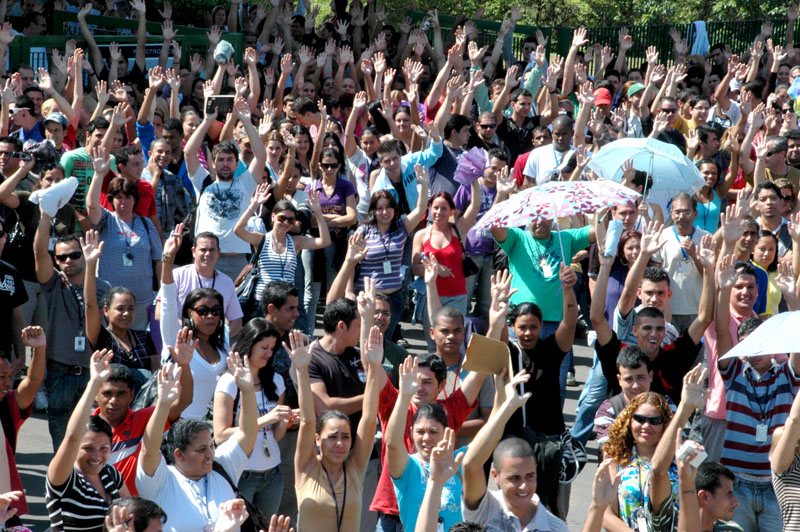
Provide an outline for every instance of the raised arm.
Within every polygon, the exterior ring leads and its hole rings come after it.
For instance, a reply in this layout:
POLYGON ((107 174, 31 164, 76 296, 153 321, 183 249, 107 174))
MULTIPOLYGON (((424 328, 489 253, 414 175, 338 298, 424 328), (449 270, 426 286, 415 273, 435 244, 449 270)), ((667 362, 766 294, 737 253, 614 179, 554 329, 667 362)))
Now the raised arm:
POLYGON ((420 388, 422 376, 419 372, 416 358, 409 356, 399 365, 399 383, 398 396, 386 427, 386 456, 392 478, 400 478, 408 463, 409 457, 404 441, 407 422, 407 417, 412 398, 420 388))
POLYGON ((432 451, 429 464, 430 470, 425 489, 425 494, 419 512, 419 516, 416 522, 414 532, 437 532, 438 518, 441 502, 441 496, 446 482, 458 473, 459 468, 464 456, 463 452, 454 457, 456 434, 451 428, 446 427, 443 438, 432 451))
POLYGON ((417 182, 420 186, 420 189, 415 207, 405 218, 405 229, 410 235, 420 222, 425 214, 428 206, 428 195, 429 177, 427 168, 417 163, 414 168, 417 182))
POLYGON ((622 471, 616 472, 616 476, 611 474, 612 469, 617 470, 612 459, 607 459, 598 465, 593 481, 592 492, 592 498, 587 517, 581 532, 600 532, 602 528, 604 514, 607 508, 612 505, 617 504, 618 498, 618 489, 622 474, 622 471))
POLYGON ((80 449, 80 442, 90 415, 94 400, 102 385, 110 374, 110 362, 114 354, 108 350, 95 351, 90 360, 90 379, 80 399, 72 412, 67 425, 64 439, 55 454, 47 469, 47 478, 52 485, 60 486, 66 483, 73 471, 75 461, 80 449))
POLYGON ((30 326, 22 329, 21 334, 24 345, 31 348, 32 352, 32 356, 26 376, 20 383, 17 389, 17 405, 20 410, 25 410, 33 403, 34 398, 44 379, 46 360, 46 339, 44 331, 40 326, 30 326))
POLYGON ((284 348, 289 354, 296 372, 296 385, 301 418, 298 433, 297 444, 294 459, 294 466, 296 474, 303 471, 308 467, 312 460, 316 459, 314 435, 315 435, 316 417, 308 370, 308 365, 311 359, 311 354, 308 349, 309 339, 299 331, 294 330, 289 333, 289 346, 284 342, 284 348))
POLYGON ((180 386, 180 375, 184 371, 181 367, 176 370, 173 363, 167 363, 158 370, 157 384, 158 388, 158 396, 155 408, 147 424, 142 438, 141 449, 139 456, 139 463, 144 473, 150 478, 154 475, 162 459, 161 448, 165 425, 169 416, 170 409, 181 393, 180 386))
MULTIPOLYGON (((697 469, 689 463, 694 456, 691 454, 683 459, 676 457, 678 473, 679 487, 679 499, 678 532, 701 532, 701 521, 699 504, 696 487, 696 481, 697 469)), ((674 448, 679 450, 681 439, 681 431, 677 431, 675 436, 676 438, 674 448)), ((700 445, 690 440, 686 441, 696 449, 701 449, 700 445)))
POLYGON ((240 407, 239 426, 234 436, 242 450, 249 456, 252 452, 258 432, 258 407, 256 401, 254 385, 254 376, 251 371, 248 361, 248 356, 240 357, 238 353, 232 351, 227 361, 228 368, 232 369, 236 383, 240 391, 240 407))
POLYGON ((624 318, 628 316, 635 304, 638 290, 648 263, 654 254, 658 252, 666 243, 666 239, 662 237, 663 229, 659 223, 655 222, 650 222, 643 232, 641 243, 641 252, 634 263, 629 270, 618 304, 618 308, 620 315, 624 318))
POLYGON ((715 293, 715 281, 714 277, 715 267, 715 255, 713 247, 713 239, 711 235, 706 235, 702 238, 700 248, 697 254, 698 260, 702 266, 703 282, 697 317, 690 325, 687 332, 695 344, 699 344, 705 331, 714 319, 715 293))
POLYGON ((778 475, 782 475, 793 463, 797 446, 797 441, 800 440, 800 394, 797 394, 794 399, 792 405, 789 415, 784 426, 776 429, 773 435, 772 443, 770 453, 770 462, 772 471, 778 475))
POLYGON ((606 256, 604 253, 604 247, 602 242, 598 244, 598 257, 600 266, 594 286, 594 291, 592 295, 590 309, 590 320, 597 334, 597 339, 598 345, 602 346, 606 345, 612 340, 613 334, 612 327, 604 316, 608 282, 614 261, 614 256, 606 256))
POLYGON ((676 437, 683 428, 690 416, 697 408, 701 408, 705 405, 706 395, 703 385, 709 371, 698 364, 684 376, 680 403, 676 412, 671 421, 664 431, 657 446, 651 463, 650 478, 650 507, 651 511, 659 508, 667 498, 671 496, 671 481, 669 477, 669 470, 675 455, 676 437))
POLYGON ((97 303, 96 274, 97 266, 100 256, 102 255, 103 243, 99 241, 98 232, 93 230, 88 230, 84 237, 80 237, 80 243, 83 253, 85 262, 84 283, 83 287, 85 315, 85 332, 90 344, 95 345, 102 326, 101 321, 101 313, 97 303))
POLYGON ((100 223, 102 215, 103 209, 100 203, 100 196, 102 187, 102 183, 109 171, 110 165, 110 159, 105 148, 101 146, 93 148, 92 159, 94 170, 94 175, 92 179, 86 199, 86 203, 89 219, 93 226, 100 223))
POLYGON ((257 188, 255 193, 250 201, 249 207, 241 216, 237 221, 234 228, 234 233, 240 238, 256 248, 260 245, 265 236, 262 232, 247 230, 247 224, 251 217, 256 217, 260 216, 260 212, 264 205, 270 195, 270 185, 266 182, 262 182, 257 188))
POLYGON ((496 401, 491 415, 486 423, 478 432, 466 452, 463 463, 463 504, 470 509, 476 509, 486 492, 487 485, 483 467, 500 440, 504 431, 505 425, 515 411, 524 405, 531 395, 530 391, 521 397, 518 392, 518 385, 528 381, 530 376, 523 370, 509 381, 505 371, 495 378, 496 388, 504 387, 505 393, 505 399, 499 405, 496 401))
POLYGON ((576 297, 573 288, 577 280, 577 275, 574 270, 567 265, 562 263, 559 275, 563 294, 563 318, 555 334, 557 346, 565 353, 571 349, 573 343, 578 315, 578 307, 576 297))
POLYGON ((562 85, 562 94, 567 95, 572 93, 574 85, 574 68, 577 54, 580 48, 590 42, 586 37, 587 32, 585 28, 579 28, 573 31, 573 37, 569 51, 565 60, 564 73, 564 77, 562 85))
MULTIPOLYGON (((365 471, 374 445, 380 393, 387 379, 386 373, 381 364, 383 357, 383 335, 377 326, 371 326, 365 342, 362 337, 361 349, 362 353, 366 353, 367 371, 367 380, 363 397, 362 414, 358 426, 351 456, 357 468, 365 471)), ((373 307, 370 312, 375 313, 373 307)))
POLYGON ((213 121, 216 119, 217 111, 215 110, 212 114, 206 115, 200 125, 192 134, 186 143, 184 150, 184 158, 189 176, 193 176, 198 171, 200 164, 198 157, 198 152, 207 133, 213 121))
POLYGON ((477 179, 471 183, 471 195, 469 204, 461 216, 456 222, 458 229, 465 239, 470 228, 474 225, 480 210, 482 195, 479 180, 477 179))

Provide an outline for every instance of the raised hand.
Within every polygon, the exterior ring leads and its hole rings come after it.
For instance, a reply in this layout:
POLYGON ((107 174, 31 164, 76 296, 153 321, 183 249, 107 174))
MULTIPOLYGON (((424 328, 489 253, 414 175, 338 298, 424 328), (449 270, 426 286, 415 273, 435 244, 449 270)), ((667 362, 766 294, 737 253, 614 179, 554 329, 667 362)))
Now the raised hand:
POLYGON ((114 506, 105 518, 105 526, 108 532, 130 532, 133 528, 133 514, 128 514, 127 508, 123 506, 114 506))
POLYGON ((100 241, 98 232, 94 230, 88 230, 84 237, 80 237, 80 243, 83 253, 85 261, 94 263, 101 258, 104 242, 100 241))
POLYGON ((592 502, 599 507, 605 507, 617 502, 619 484, 621 480, 622 470, 616 471, 616 465, 612 459, 608 458, 598 465, 594 478, 592 488, 592 502), (612 470, 614 473, 612 477, 612 470))
POLYGON ((508 70, 505 77, 505 82, 506 86, 513 89, 515 87, 520 83, 521 76, 518 77, 519 73, 519 69, 517 65, 512 65, 508 70))
POLYGON ((235 117, 242 121, 250 121, 251 117, 251 112, 248 104, 245 98, 237 96, 234 101, 233 109, 233 113, 235 117))
POLYGON ((417 183, 424 187, 428 185, 429 179, 428 169, 424 166, 420 164, 415 164, 414 168, 417 181, 417 183))
POLYGON ((144 0, 131 0, 131 7, 141 15, 139 16, 144 16, 146 11, 146 5, 144 0))
POLYGON ((162 257, 167 257, 172 260, 174 260, 175 256, 180 248, 184 232, 184 224, 179 222, 175 227, 166 240, 164 244, 162 257))
POLYGON ((562 262, 559 273, 559 277, 564 290, 571 290, 577 281, 577 275, 574 270, 567 265, 562 262))
POLYGON ((168 362, 161 367, 158 371, 157 384, 158 402, 168 406, 173 404, 179 397, 181 388, 180 381, 180 376, 183 369, 172 362, 168 362))
POLYGON ((508 303, 512 295, 518 291, 517 289, 511 289, 511 282, 514 276, 507 270, 503 270, 495 273, 491 276, 490 291, 491 297, 490 312, 490 316, 500 317, 505 315, 508 310, 508 303))
POLYGON ((185 326, 178 332, 174 347, 167 346, 172 359, 178 366, 188 366, 193 358, 195 350, 199 342, 199 339, 194 339, 193 332, 189 327, 185 326))
POLYGON ((383 359, 384 348, 383 339, 383 335, 378 326, 373 326, 369 332, 366 349, 367 349, 367 354, 366 358, 369 363, 375 365, 375 364, 380 365, 383 359))
POLYGON ((162 36, 165 41, 173 41, 178 32, 177 30, 173 29, 173 24, 171 20, 165 20, 162 24, 162 36))
POLYGON ((291 74, 294 65, 292 61, 292 54, 285 54, 280 61, 280 69, 282 74, 291 74))
POLYGON ((705 406, 707 393, 704 386, 705 380, 709 371, 701 366, 703 364, 698 364, 686 374, 683 379, 683 386, 681 394, 681 404, 694 408, 701 408, 705 406))
POLYGON ((663 237, 663 225, 656 221, 650 221, 643 232, 643 235, 641 241, 641 253, 651 256, 656 253, 665 245, 666 241, 663 237))
POLYGON ((357 306, 360 316, 370 316, 374 314, 376 302, 375 294, 376 292, 375 283, 375 279, 368 276, 363 276, 364 290, 359 293, 357 297, 357 306))
POLYGON ((309 341, 308 337, 298 330, 292 330, 289 334, 289 344, 283 343, 284 348, 289 355, 292 362, 297 368, 307 367, 311 359, 311 354, 308 349, 309 341))
POLYGON ((735 206, 729 204, 724 212, 720 213, 720 226, 722 230, 722 235, 725 242, 732 243, 738 240, 744 234, 740 224, 741 217, 743 216, 742 212, 741 201, 737 201, 735 206))
POLYGON ((417 393, 421 386, 421 382, 422 376, 419 370, 416 357, 409 356, 399 365, 399 391, 401 395, 409 396, 413 397, 417 393))
POLYGON ((289 516, 285 516, 273 514, 271 518, 268 532, 294 532, 294 527, 290 528, 291 523, 291 519, 289 516))
POLYGON ((126 103, 119 103, 114 108, 110 122, 112 127, 118 128, 123 126, 129 121, 133 119, 133 117, 129 115, 127 111, 130 110, 130 106, 126 103))
POLYGON ((712 275, 715 265, 715 253, 712 235, 705 235, 701 240, 700 248, 697 252, 697 258, 708 272, 712 275))
POLYGON ((211 47, 215 47, 220 41, 222 33, 222 28, 216 25, 211 28, 210 32, 206 32, 207 38, 211 47))
POLYGON ((510 404, 513 409, 519 408, 525 404, 532 394, 531 392, 527 392, 523 395, 519 394, 520 385, 526 383, 530 380, 530 376, 524 368, 504 385, 506 397, 505 402, 510 404))
POLYGON ((91 380, 98 380, 103 383, 110 375, 111 371, 110 364, 114 354, 110 349, 104 349, 93 352, 90 362, 90 376, 91 380))
POLYGON ((778 261, 778 274, 775 278, 775 284, 782 294, 786 295, 790 295, 794 293, 796 280, 795 277, 792 264, 790 261, 778 261))
POLYGON ((731 289, 735 283, 737 278, 737 274, 735 270, 735 258, 731 255, 727 255, 721 258, 717 266, 717 283, 718 289, 731 289))
POLYGON ((361 231, 356 231, 348 238, 348 248, 346 254, 345 260, 360 262, 365 258, 366 252, 366 237, 361 231))
POLYGON ((657 48, 654 46, 649 46, 646 50, 646 60, 649 65, 655 66, 658 62, 659 54, 657 48))
POLYGON ((424 272, 424 283, 429 284, 434 283, 440 274, 440 266, 435 256, 431 254, 423 254, 421 257, 421 262, 425 269, 424 272))
POLYGON ((110 166, 110 160, 108 156, 107 151, 103 146, 97 146, 92 149, 92 161, 95 174, 95 178, 103 178, 108 173, 110 166))
POLYGON ((247 354, 242 358, 238 352, 231 352, 227 359, 227 366, 233 373, 236 384, 243 391, 250 390, 254 388, 255 379, 249 364, 247 354))
POLYGON ((159 14, 161 15, 164 20, 171 20, 172 18, 172 7, 168 0, 165 0, 163 4, 163 10, 158 10, 159 14))
POLYGON ((580 48, 584 46, 590 42, 586 37, 587 35, 587 30, 584 28, 579 28, 573 31, 573 36, 571 46, 574 48, 580 48))
POLYGON ((430 469, 430 479, 436 482, 444 483, 457 474, 464 456, 463 451, 454 457, 455 441, 455 431, 448 427, 445 431, 443 439, 437 444, 431 452, 429 465, 430 469))
POLYGON ((21 334, 24 345, 32 348, 33 349, 46 347, 46 337, 43 328, 39 326, 29 326, 22 329, 21 334))
POLYGON ((165 79, 167 83, 172 91, 179 91, 181 81, 178 72, 171 68, 165 71, 165 79))
POLYGON ((219 515, 214 525, 214 532, 234 532, 240 529, 241 525, 246 521, 249 516, 243 499, 237 498, 222 503, 219 507, 219 515))
POLYGON ((148 74, 149 82, 149 86, 157 90, 162 87, 166 80, 164 76, 163 69, 159 66, 155 66, 149 70, 148 74))

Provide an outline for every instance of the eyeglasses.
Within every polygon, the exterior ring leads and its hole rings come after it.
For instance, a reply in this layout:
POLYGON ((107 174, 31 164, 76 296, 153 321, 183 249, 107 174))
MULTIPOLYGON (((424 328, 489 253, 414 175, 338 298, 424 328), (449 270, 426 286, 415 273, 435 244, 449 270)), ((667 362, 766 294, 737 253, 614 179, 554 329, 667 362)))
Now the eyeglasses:
POLYGON ((276 215, 277 222, 293 224, 297 218, 293 217, 288 217, 278 214, 280 215, 276 215))
POLYGON ((648 416, 640 414, 633 414, 632 419, 640 424, 648 423, 655 426, 663 424, 665 420, 663 416, 648 416))
POLYGON ((339 167, 339 163, 320 163, 320 166, 324 169, 335 169, 339 167))
POLYGON ((781 110, 781 113, 784 114, 788 113, 793 112, 793 109, 791 108, 786 108, 781 110))
POLYGON ((375 310, 374 315, 376 317, 382 316, 386 317, 390 317, 391 315, 391 311, 387 310, 375 310))
POLYGON ((665 109, 663 108, 662 107, 661 112, 669 114, 677 112, 677 108, 669 108, 665 109))
POLYGON ((55 255, 56 259, 61 262, 65 262, 67 259, 76 260, 82 257, 82 251, 75 251, 70 253, 64 254, 59 254, 55 255))
POLYGON ((794 200, 794 196, 792 195, 785 195, 781 196, 781 199, 785 201, 790 201, 794 200))
POLYGON ((222 315, 223 309, 221 305, 217 305, 212 307, 204 306, 197 307, 192 309, 194 312, 203 317, 207 317, 212 314, 215 317, 219 317, 222 315))
POLYGON ((492 129, 497 127, 497 124, 479 124, 479 127, 482 129, 492 129))

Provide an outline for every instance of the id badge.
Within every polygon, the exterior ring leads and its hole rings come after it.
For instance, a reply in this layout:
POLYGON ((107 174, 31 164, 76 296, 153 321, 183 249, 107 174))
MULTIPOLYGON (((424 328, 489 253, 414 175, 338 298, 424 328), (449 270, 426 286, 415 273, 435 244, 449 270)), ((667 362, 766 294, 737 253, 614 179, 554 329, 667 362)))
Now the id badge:
POLYGON ((79 352, 84 352, 85 350, 85 346, 86 338, 82 336, 77 336, 75 337, 74 338, 74 351, 79 352))
POLYGON ((444 532, 444 527, 443 518, 440 517, 438 520, 437 527, 437 532, 444 532))
POLYGON ((756 441, 759 443, 765 443, 767 440, 768 432, 768 428, 767 424, 759 423, 756 427, 756 441))
POLYGON ((48 251, 54 251, 55 246, 57 239, 57 237, 51 237, 53 236, 49 237, 48 246, 48 251))
POLYGON ((133 265, 133 261, 131 257, 127 254, 123 254, 123 266, 126 267, 132 267, 133 265))
POLYGON ((553 274, 552 269, 548 262, 547 262, 546 258, 542 258, 540 262, 540 267, 542 271, 543 276, 546 278, 552 277, 553 274))
POLYGON ((387 260, 386 260, 382 262, 383 269, 383 273, 389 275, 387 274, 391 274, 392 269, 391 265, 391 261, 387 260))
POLYGON ((212 532, 214 531, 214 527, 213 525, 209 523, 203 528, 203 532, 212 532))
POLYGON ((647 520, 643 517, 638 517, 636 521, 637 525, 637 532, 648 532, 648 525, 647 520))

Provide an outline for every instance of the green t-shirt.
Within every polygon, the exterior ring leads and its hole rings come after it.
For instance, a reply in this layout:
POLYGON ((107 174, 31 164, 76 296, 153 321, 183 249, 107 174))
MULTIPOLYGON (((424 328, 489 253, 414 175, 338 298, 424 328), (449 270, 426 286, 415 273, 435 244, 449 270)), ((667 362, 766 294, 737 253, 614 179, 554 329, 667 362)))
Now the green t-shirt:
MULTIPOLYGON (((78 182, 78 186, 69 204, 79 210, 86 210, 85 201, 89 186, 94 175, 94 169, 91 157, 83 146, 77 149, 66 152, 61 156, 60 163, 65 169, 65 178, 73 176, 77 178, 78 182)), ((113 155, 111 157, 111 163, 110 167, 113 172, 118 172, 113 155)))
POLYGON ((545 241, 536 240, 530 231, 517 228, 509 228, 506 240, 499 244, 508 257, 510 272, 514 275, 511 286, 518 290, 511 298, 511 303, 516 305, 526 302, 533 302, 539 306, 543 314, 543 320, 559 322, 563 319, 563 297, 559 275, 561 262, 569 265, 573 256, 579 251, 589 246, 589 234, 590 228, 587 226, 579 229, 567 229, 559 231, 553 231, 550 239, 545 241))

